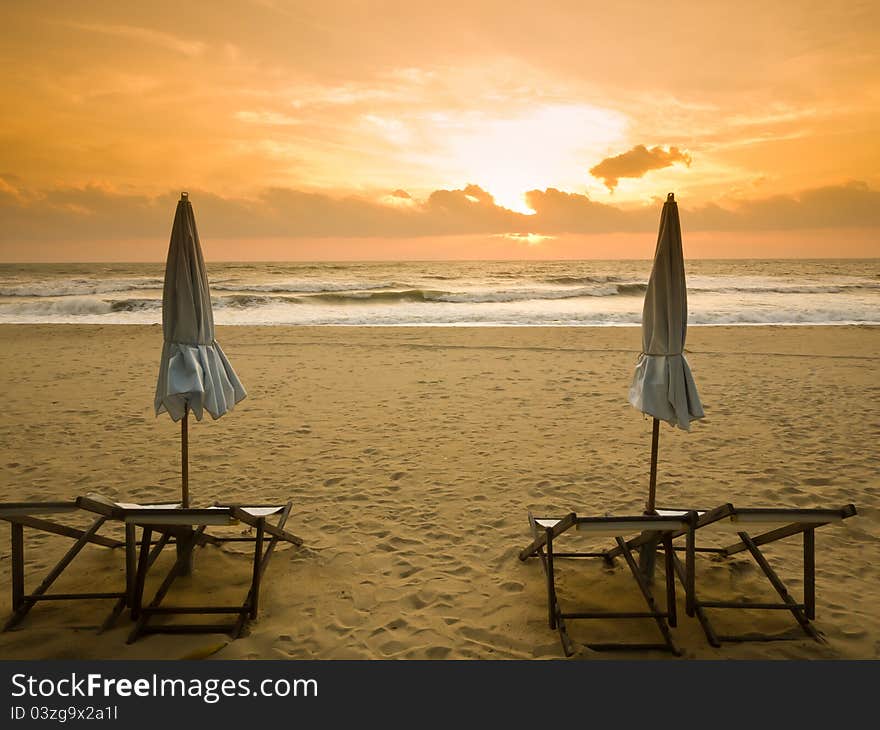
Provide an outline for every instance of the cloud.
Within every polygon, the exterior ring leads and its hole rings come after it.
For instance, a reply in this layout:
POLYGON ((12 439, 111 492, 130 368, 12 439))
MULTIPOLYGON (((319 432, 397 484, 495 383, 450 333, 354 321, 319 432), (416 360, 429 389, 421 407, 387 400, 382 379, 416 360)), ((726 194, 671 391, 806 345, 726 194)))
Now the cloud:
POLYGON ((206 47, 205 43, 181 38, 173 34, 142 27, 118 24, 81 23, 77 22, 66 22, 67 26, 81 30, 113 36, 125 39, 134 39, 177 52, 190 57, 196 57, 201 55, 206 47))
POLYGON ((531 233, 505 233, 501 234, 494 234, 495 236, 520 243, 524 243, 530 247, 539 245, 547 240, 552 240, 556 238, 556 236, 531 233))
POLYGON ((278 112, 269 110, 249 111, 251 110, 242 110, 236 112, 233 116, 238 120, 243 122, 271 126, 285 126, 298 125, 303 123, 302 119, 278 112))
MULTIPOLYGON (((659 218, 659 203, 627 208, 592 201, 588 196, 552 188, 528 191, 525 198, 535 213, 529 216, 504 208, 482 187, 472 184, 459 189, 434 190, 427 198, 404 198, 403 191, 370 197, 352 195, 341 196, 276 187, 263 190, 254 198, 222 197, 206 191, 189 191, 203 239, 323 238, 407 238, 464 235, 503 236, 530 244, 563 234, 598 234, 656 232, 659 218), (407 204, 389 203, 390 198, 407 204)), ((65 242, 70 246, 101 241, 155 239, 157 252, 165 247, 178 195, 174 192, 156 196, 122 193, 95 186, 28 191, 13 177, 0 175, 0 259, 33 243, 65 242)), ((723 205, 716 203, 693 207, 680 203, 684 233, 702 231, 765 231, 849 228, 880 229, 880 192, 860 181, 808 190, 793 196, 775 196, 723 205)))
POLYGON ((589 170, 591 175, 602 180, 610 191, 615 190, 620 178, 641 178, 649 171, 668 167, 677 162, 682 162, 688 166, 692 163, 691 157, 686 153, 673 146, 666 150, 659 146, 649 149, 643 145, 637 145, 631 149, 619 155, 607 158, 589 170))

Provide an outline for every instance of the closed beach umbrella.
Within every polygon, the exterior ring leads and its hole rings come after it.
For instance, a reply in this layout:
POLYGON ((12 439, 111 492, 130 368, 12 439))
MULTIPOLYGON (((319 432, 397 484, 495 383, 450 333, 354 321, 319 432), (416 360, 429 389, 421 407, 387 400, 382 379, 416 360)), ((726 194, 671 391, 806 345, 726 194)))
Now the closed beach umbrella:
POLYGON ((188 507, 188 414, 191 410, 200 422, 205 410, 216 420, 246 396, 246 391, 216 340, 208 281, 191 203, 185 191, 177 205, 166 264, 163 297, 163 327, 164 341, 155 398, 156 416, 166 411, 175 422, 181 421, 182 479, 182 503, 188 507))
POLYGON ((679 215, 674 195, 670 192, 663 207, 653 266, 646 292, 642 318, 642 352, 639 357, 629 395, 629 402, 640 411, 653 417, 652 451, 649 493, 646 510, 649 514, 655 511, 657 457, 660 420, 689 431, 690 422, 705 416, 690 369, 684 354, 687 324, 687 294, 679 215))

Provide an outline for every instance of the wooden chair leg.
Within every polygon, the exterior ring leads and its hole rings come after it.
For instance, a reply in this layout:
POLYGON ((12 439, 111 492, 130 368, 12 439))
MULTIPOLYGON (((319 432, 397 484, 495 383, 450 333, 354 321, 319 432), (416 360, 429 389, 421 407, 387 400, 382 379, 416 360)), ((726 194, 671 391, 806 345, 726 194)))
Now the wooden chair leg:
POLYGON ((251 591, 249 615, 250 619, 255 619, 258 613, 260 586, 261 581, 263 549, 264 529, 265 517, 257 522, 256 533, 253 564, 253 573, 251 591))
MULTIPOLYGON (((149 549, 151 534, 150 528, 145 527, 141 550, 141 559, 144 563, 143 571, 139 563, 138 576, 138 585, 136 590, 138 615, 136 624, 127 638, 127 643, 133 643, 146 629, 152 609, 156 609, 164 598, 174 580, 180 575, 184 574, 188 566, 189 555, 185 552, 177 552, 177 559, 145 610, 141 607, 145 581, 147 572, 161 550, 168 541, 168 535, 164 534, 151 555, 147 549, 147 557, 144 558, 145 548, 149 549)), ((202 525, 191 534, 190 549, 199 543, 200 538, 206 527, 202 525)))
POLYGON ((686 594, 686 613, 689 617, 693 617, 696 612, 695 583, 696 559, 696 537, 694 528, 691 526, 687 533, 686 540, 686 555, 685 574, 683 582, 686 594))
POLYGON ((125 595, 118 599, 111 612, 100 628, 98 633, 102 633, 112 627, 118 617, 127 606, 131 610, 134 603, 134 592, 136 583, 137 555, 136 527, 132 524, 125 524, 125 595))
POLYGON ((812 528, 807 528, 803 534, 804 566, 804 594, 805 614, 808 619, 815 620, 815 530, 812 528))
MULTIPOLYGON (((720 647, 721 643, 715 631, 704 610, 696 596, 694 590, 690 588, 690 606, 692 613, 688 614, 690 616, 696 616, 710 645, 716 648, 720 647)), ((689 575, 692 576, 694 572, 689 573, 677 555, 673 555, 675 572, 683 585, 689 585, 689 575)))
MULTIPOLYGON (((12 557, 13 565, 13 604, 14 612, 4 627, 4 630, 11 628, 21 621, 40 597, 44 595, 52 585, 85 546, 89 543, 95 541, 95 535, 107 518, 98 517, 86 531, 76 531, 78 538, 74 544, 61 558, 29 596, 24 595, 24 564, 23 525, 16 523, 12 524, 13 553, 12 557)), ((76 594, 71 594, 69 598, 75 598, 76 594)))
POLYGON ((137 553, 136 526, 132 524, 125 524, 125 561, 126 583, 126 602, 129 608, 133 607, 135 594, 137 563, 137 553))
POLYGON ((822 642, 821 637, 800 608, 788 592, 784 584, 769 564, 764 556, 748 534, 740 531, 738 535, 769 580, 798 623, 807 635, 817 641, 822 642))
POLYGON ((666 646, 676 655, 681 654, 674 643, 667 622, 661 617, 645 577, 626 543, 624 538, 618 536, 616 540, 623 556, 629 567, 651 612, 655 614, 654 619, 664 639, 666 646))
POLYGON ((141 543, 139 556, 137 564, 135 582, 133 592, 133 598, 131 606, 131 616, 133 620, 138 620, 140 617, 143 598, 144 586, 147 572, 149 565, 150 548, 152 535, 152 530, 145 526, 142 531, 141 543))
POLYGON ((550 529, 547 529, 545 546, 548 608, 548 614, 549 628, 552 630, 556 629, 557 615, 556 607, 557 603, 555 587, 554 559, 553 554, 552 535, 550 529))
MULTIPOLYGON (((263 574, 277 543, 286 536, 276 534, 285 527, 292 505, 288 504, 279 516, 276 526, 261 518, 251 523, 257 532, 254 538, 216 538, 205 534, 206 525, 201 525, 188 536, 189 548, 209 542, 218 543, 229 541, 254 541, 254 553, 251 584, 244 602, 238 606, 160 606, 176 577, 183 574, 188 556, 181 553, 148 605, 140 609, 140 617, 127 640, 131 643, 144 633, 228 633, 234 639, 240 636, 248 620, 257 616, 263 574), (190 615, 199 614, 233 614, 238 616, 233 624, 203 623, 148 625, 153 615, 171 616, 180 614, 190 615), (266 535, 270 536, 267 544, 266 535)), ((168 538, 168 533, 163 533, 163 539, 156 544, 158 549, 168 538)), ((143 591, 143 580, 139 577, 138 581, 141 594, 143 591)), ((288 540, 294 544, 300 544, 293 540, 288 540)))
POLYGON ((11 525, 11 548, 12 570, 12 607, 14 612, 18 612, 23 607, 24 593, 24 553, 23 526, 19 523, 13 522, 11 525))
POLYGON ((675 575, 673 559, 674 557, 674 550, 671 535, 667 533, 663 536, 666 589, 666 601, 668 617, 668 622, 671 627, 677 627, 677 613, 675 583, 675 575))

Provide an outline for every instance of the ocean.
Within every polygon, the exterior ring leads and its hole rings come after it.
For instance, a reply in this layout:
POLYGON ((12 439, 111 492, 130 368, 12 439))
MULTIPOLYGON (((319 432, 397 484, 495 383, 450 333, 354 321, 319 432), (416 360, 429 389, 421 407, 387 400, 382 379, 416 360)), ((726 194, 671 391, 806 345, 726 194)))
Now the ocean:
MULTIPOLYGON (((615 326, 638 325, 651 261, 618 261, 355 262, 211 263, 207 264, 217 325, 324 325, 615 326)), ((697 260, 686 262, 689 296, 689 325, 880 324, 880 260, 824 260, 697 260)), ((104 323, 149 324, 160 323, 164 264, 0 264, 0 323, 104 323)))

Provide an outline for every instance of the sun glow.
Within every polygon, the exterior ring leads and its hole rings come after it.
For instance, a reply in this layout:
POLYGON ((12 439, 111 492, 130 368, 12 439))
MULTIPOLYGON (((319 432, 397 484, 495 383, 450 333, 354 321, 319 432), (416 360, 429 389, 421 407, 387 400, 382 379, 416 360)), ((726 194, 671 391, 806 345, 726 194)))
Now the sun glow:
POLYGON ((580 188, 589 180, 588 169, 592 160, 601 159, 609 149, 623 142, 627 125, 627 118, 619 112, 588 105, 550 105, 516 116, 492 118, 484 114, 451 123, 439 138, 445 140, 442 160, 438 160, 438 166, 447 169, 452 179, 469 181, 487 190, 499 205, 521 213, 532 214, 523 196, 529 190, 549 187, 580 188))

